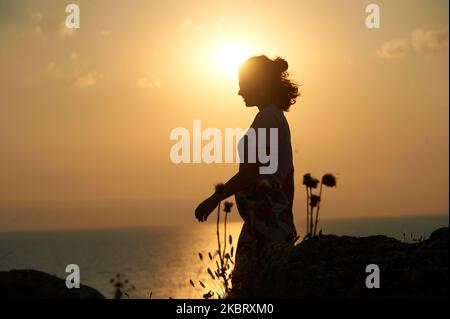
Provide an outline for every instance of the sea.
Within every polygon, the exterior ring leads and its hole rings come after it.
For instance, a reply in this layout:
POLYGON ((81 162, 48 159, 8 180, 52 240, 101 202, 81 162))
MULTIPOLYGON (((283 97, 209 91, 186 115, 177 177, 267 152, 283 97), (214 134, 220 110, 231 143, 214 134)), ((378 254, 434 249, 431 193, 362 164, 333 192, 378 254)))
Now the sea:
MULTIPOLYGON (((79 266, 81 283, 95 288, 108 298, 113 298, 114 288, 111 279, 119 277, 122 282, 126 282, 124 290, 130 298, 202 298, 203 294, 211 290, 220 290, 220 286, 209 276, 207 268, 215 269, 214 262, 209 259, 208 252, 214 253, 217 248, 217 230, 214 222, 199 224, 191 224, 183 226, 165 226, 122 229, 68 230, 6 232, 0 233, 0 272, 15 269, 35 269, 66 278, 66 265, 75 264, 79 266), (201 287, 200 280, 205 287, 201 287)), ((429 236, 431 232, 440 227, 449 227, 449 215, 434 215, 430 216, 414 216, 383 218, 345 219, 323 219, 320 226, 324 234, 366 236, 382 234, 411 242, 415 239, 429 236)), ((235 246, 242 226, 241 222, 228 222, 227 227, 227 250, 235 246), (229 234, 232 238, 230 246, 229 234)), ((224 230, 222 225, 220 235, 222 247, 224 240, 224 230)), ((300 234, 304 234, 304 225, 298 225, 297 229, 300 234)))

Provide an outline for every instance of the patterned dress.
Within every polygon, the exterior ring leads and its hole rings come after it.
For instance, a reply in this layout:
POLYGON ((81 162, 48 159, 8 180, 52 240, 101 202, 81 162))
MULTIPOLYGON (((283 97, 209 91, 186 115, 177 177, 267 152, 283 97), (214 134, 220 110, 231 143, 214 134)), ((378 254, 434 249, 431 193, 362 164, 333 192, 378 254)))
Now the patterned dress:
POLYGON ((261 278, 266 277, 264 273, 266 254, 271 254, 271 250, 278 245, 292 245, 297 235, 293 220, 292 207, 294 190, 293 175, 293 170, 281 185, 275 177, 260 176, 255 184, 248 191, 237 193, 235 197, 238 210, 244 222, 237 245, 234 268, 232 278, 232 295, 236 298, 252 298, 257 296, 247 295, 251 292, 257 293, 261 278))
POLYGON ((292 241, 296 236, 296 231, 293 220, 292 206, 294 189, 293 176, 293 169, 282 184, 274 175, 260 175, 257 181, 247 190, 236 194, 235 198, 238 211, 244 222, 239 239, 237 250, 238 255, 244 246, 248 245, 252 245, 252 242, 256 241, 263 245, 265 242, 284 241, 292 241))
MULTIPOLYGON (((278 143, 276 149, 278 153, 278 167, 276 173, 269 175, 259 175, 256 181, 247 189, 236 194, 235 199, 238 211, 244 222, 237 245, 235 264, 232 280, 233 287, 246 286, 254 286, 258 281, 258 272, 263 261, 265 252, 274 244, 289 244, 293 242, 297 234, 294 224, 292 208, 294 193, 294 173, 289 125, 282 111, 275 106, 271 105, 260 111, 256 116, 251 126, 256 130, 260 128, 268 129, 277 127, 278 143)), ((271 137, 267 135, 267 146, 271 137)), ((242 154, 245 160, 247 154, 242 154)), ((244 166, 245 162, 240 167, 240 170, 244 166)))

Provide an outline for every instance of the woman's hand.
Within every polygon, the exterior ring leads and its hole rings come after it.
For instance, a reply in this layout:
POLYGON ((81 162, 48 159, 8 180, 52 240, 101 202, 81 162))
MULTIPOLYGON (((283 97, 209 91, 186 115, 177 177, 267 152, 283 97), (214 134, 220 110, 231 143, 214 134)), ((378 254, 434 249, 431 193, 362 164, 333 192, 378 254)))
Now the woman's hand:
POLYGON ((203 222, 207 220, 208 217, 214 210, 218 205, 220 201, 215 195, 212 195, 212 196, 203 201, 201 204, 199 204, 195 211, 195 215, 199 222, 203 222))

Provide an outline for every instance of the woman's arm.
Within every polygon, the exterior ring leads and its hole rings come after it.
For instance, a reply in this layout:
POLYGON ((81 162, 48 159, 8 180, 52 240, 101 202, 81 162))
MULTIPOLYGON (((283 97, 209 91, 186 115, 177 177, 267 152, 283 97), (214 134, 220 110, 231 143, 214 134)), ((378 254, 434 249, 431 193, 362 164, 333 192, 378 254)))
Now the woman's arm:
POLYGON ((256 180, 259 174, 259 163, 248 163, 244 164, 240 171, 225 183, 225 191, 222 195, 216 192, 200 204, 195 211, 195 215, 197 219, 201 222, 206 221, 208 217, 217 206, 219 202, 247 188, 256 180))
POLYGON ((244 164, 241 170, 237 173, 225 183, 225 193, 221 194, 214 193, 213 195, 215 195, 219 201, 223 200, 239 192, 248 188, 257 178, 259 174, 259 165, 255 163, 249 164, 244 164))

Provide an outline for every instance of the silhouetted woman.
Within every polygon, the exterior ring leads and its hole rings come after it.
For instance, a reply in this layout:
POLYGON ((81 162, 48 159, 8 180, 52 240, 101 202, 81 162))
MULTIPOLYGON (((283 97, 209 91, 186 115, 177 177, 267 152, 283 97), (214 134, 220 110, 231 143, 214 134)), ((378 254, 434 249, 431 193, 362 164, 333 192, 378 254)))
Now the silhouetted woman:
MULTIPOLYGON (((239 83, 240 89, 238 93, 244 100, 247 107, 256 106, 259 110, 251 126, 256 132, 256 148, 265 147, 266 154, 273 152, 278 153, 278 167, 274 174, 261 174, 260 167, 265 165, 258 161, 258 149, 256 153, 256 163, 251 163, 248 157, 248 153, 240 154, 241 161, 238 173, 231 178, 223 187, 201 203, 194 212, 196 217, 200 222, 205 221, 223 199, 235 195, 237 208, 244 221, 244 225, 239 238, 236 257, 237 264, 243 254, 247 254, 268 242, 281 241, 290 241, 296 236, 296 232, 293 220, 292 207, 294 192, 293 165, 291 139, 289 126, 284 114, 295 102, 299 94, 297 85, 288 78, 288 64, 283 58, 270 59, 264 55, 252 57, 245 61, 239 69, 239 83), (276 128, 278 133, 275 147, 270 148, 271 128, 276 128), (266 130, 266 143, 258 143, 259 128, 266 130)), ((250 144, 248 136, 244 136, 238 143, 244 143, 245 151, 250 144)))

